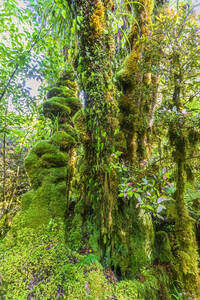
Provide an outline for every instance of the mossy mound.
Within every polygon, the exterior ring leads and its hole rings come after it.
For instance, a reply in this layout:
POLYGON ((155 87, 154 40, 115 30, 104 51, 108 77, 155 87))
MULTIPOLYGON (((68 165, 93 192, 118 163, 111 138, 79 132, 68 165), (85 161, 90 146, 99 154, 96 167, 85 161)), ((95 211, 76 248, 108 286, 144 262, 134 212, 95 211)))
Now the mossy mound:
POLYGON ((72 89, 68 88, 70 87, 64 86, 60 86, 62 87, 54 87, 47 93, 47 97, 48 99, 56 96, 64 97, 68 96, 66 97, 76 97, 76 92, 72 89))
POLYGON ((171 298, 166 289, 169 285, 169 278, 165 274, 165 269, 161 267, 145 270, 134 280, 124 280, 119 282, 112 271, 109 269, 104 269, 94 254, 88 254, 82 255, 69 249, 66 245, 64 237, 65 233, 65 227, 61 218, 55 218, 50 220, 48 224, 40 225, 37 229, 20 227, 16 227, 18 238, 16 239, 10 232, 4 240, 0 247, 1 258, 0 271, 0 297, 5 300, 18 299, 45 299, 49 300, 54 299, 80 300, 91 299, 106 299, 127 300, 131 299, 140 300, 170 300, 171 298))
POLYGON ((81 109, 81 103, 78 98, 72 97, 69 97, 65 98, 65 104, 69 106, 71 110, 71 116, 73 116, 77 111, 81 109))
POLYGON ((40 161, 39 163, 39 167, 49 168, 54 167, 62 167, 67 165, 68 159, 68 155, 64 153, 60 152, 56 152, 58 153, 47 153, 42 156, 40 161))
POLYGON ((58 117, 63 118, 63 120, 59 119, 60 123, 63 123, 68 117, 73 115, 81 108, 81 104, 78 98, 72 97, 61 97, 55 96, 44 102, 43 107, 43 111, 44 115, 52 120, 55 120, 57 116, 58 117))
POLYGON ((49 153, 55 153, 53 152, 57 151, 56 147, 52 145, 47 141, 40 141, 42 142, 38 142, 33 148, 32 152, 33 152, 40 157, 41 156, 44 154, 49 153))
POLYGON ((70 107, 65 104, 65 98, 63 97, 54 97, 49 100, 45 101, 43 105, 43 111, 44 115, 52 120, 54 120, 58 117, 60 117, 59 121, 61 121, 61 117, 62 119, 63 117, 66 122, 66 118, 71 114, 71 110, 70 107))
POLYGON ((77 133, 77 132, 74 127, 67 123, 62 123, 61 125, 60 123, 59 130, 59 131, 63 131, 70 135, 71 136, 77 141, 78 138, 77 133))
POLYGON ((71 148, 75 146, 76 142, 74 138, 70 135, 67 133, 63 131, 57 131, 52 137, 49 141, 55 145, 59 146, 61 150, 67 151, 71 148))
POLYGON ((43 180, 48 177, 51 183, 57 182, 61 177, 64 181, 67 175, 66 173, 68 169, 67 165, 69 160, 68 154, 60 151, 58 145, 56 146, 46 141, 42 141, 35 145, 29 154, 25 159, 25 167, 30 179, 33 188, 37 188, 41 185, 43 180))

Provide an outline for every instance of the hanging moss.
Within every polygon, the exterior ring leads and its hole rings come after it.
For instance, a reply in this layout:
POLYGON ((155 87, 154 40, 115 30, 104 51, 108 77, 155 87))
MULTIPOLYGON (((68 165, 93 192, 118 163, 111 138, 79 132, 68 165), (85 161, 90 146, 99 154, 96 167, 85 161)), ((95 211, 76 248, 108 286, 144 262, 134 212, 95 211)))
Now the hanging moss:
POLYGON ((194 220, 189 216, 186 205, 185 200, 186 173, 191 177, 191 176, 188 172, 188 167, 186 162, 186 158, 190 149, 190 145, 191 143, 189 137, 191 133, 187 131, 187 127, 183 127, 180 131, 179 123, 175 120, 171 125, 169 129, 169 135, 170 141, 175 150, 173 154, 177 169, 176 174, 176 181, 175 204, 175 213, 174 217, 176 237, 175 243, 176 243, 175 263, 176 277, 180 284, 180 287, 187 297, 192 295, 198 296, 200 293, 199 287, 200 283, 198 267, 198 257, 197 246, 194 231, 194 220), (179 127, 179 131, 177 130, 179 127))
MULTIPOLYGON (((137 20, 137 24, 134 22, 129 35, 129 40, 131 44, 131 50, 124 63, 122 69, 118 72, 117 77, 119 85, 123 93, 119 100, 119 106, 121 118, 120 122, 120 126, 125 136, 127 143, 127 149, 123 156, 132 163, 138 163, 138 162, 149 158, 151 148, 150 144, 152 139, 151 130, 152 125, 149 120, 151 119, 154 108, 157 104, 157 94, 158 80, 154 78, 151 73, 147 72, 144 74, 140 67, 140 61, 143 51, 145 51, 143 42, 137 38, 143 35, 146 39, 150 33, 148 28, 151 24, 151 16, 155 2, 151 0, 140 0, 135 6, 135 12, 137 20)), ((147 64, 151 65, 150 58, 147 64)))
POLYGON ((155 243, 156 251, 155 256, 159 261, 161 263, 168 263, 172 264, 173 262, 173 257, 171 249, 171 247, 167 232, 161 231, 157 231, 155 237, 155 243))

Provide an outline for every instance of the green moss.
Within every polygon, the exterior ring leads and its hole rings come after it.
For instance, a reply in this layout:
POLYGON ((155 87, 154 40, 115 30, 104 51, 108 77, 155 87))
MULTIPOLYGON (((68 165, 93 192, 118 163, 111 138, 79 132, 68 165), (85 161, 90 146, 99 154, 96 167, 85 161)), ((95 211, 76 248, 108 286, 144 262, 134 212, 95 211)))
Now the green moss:
POLYGON ((75 128, 77 131, 78 136, 80 141, 84 143, 89 141, 90 139, 88 134, 85 115, 83 110, 79 110, 74 116, 73 119, 75 127, 75 128))
POLYGON ((50 140, 50 142, 60 147, 61 150, 67 151, 71 148, 75 146, 76 142, 74 138, 70 135, 67 133, 63 131, 57 131, 52 137, 50 140))
POLYGON ((48 91, 47 96, 48 99, 56 96, 64 96, 63 93, 63 88, 61 87, 54 87, 52 88, 48 91))
MULTIPOLYGON (((47 181, 43 181, 42 185, 35 190, 32 194, 32 198, 30 201, 30 194, 28 195, 29 199, 28 206, 23 206, 22 212, 20 216, 20 221, 16 217, 16 223, 18 227, 20 223, 24 227, 31 227, 35 229, 43 225, 47 226, 51 218, 58 217, 64 218, 67 203, 66 196, 66 182, 53 183, 46 180, 47 181), (63 187, 65 184, 65 192, 63 187)), ((23 196, 25 197, 23 201, 27 200, 27 196, 23 196)))
POLYGON ((46 142, 41 142, 36 145, 25 159, 25 167, 30 179, 33 188, 36 188, 41 185, 42 181, 48 176, 50 181, 54 182, 60 179, 60 177, 66 178, 67 166, 69 159, 68 153, 63 153, 59 151, 56 147, 46 142), (41 156, 37 156, 35 152, 36 152, 41 156), (44 152, 47 151, 47 153, 44 152))
POLYGON ((53 120, 58 116, 65 118, 69 117, 69 115, 73 115, 81 108, 81 104, 78 98, 72 97, 61 97, 55 96, 44 102, 43 107, 43 112, 45 116, 53 120))
POLYGON ((70 229, 69 227, 68 232, 66 236, 67 243, 71 249, 75 250, 77 251, 82 245, 82 233, 83 235, 82 228, 82 224, 83 224, 81 215, 78 212, 73 219, 72 224, 70 224, 70 229))
POLYGON ((122 153, 126 151, 126 146, 127 148, 126 141, 126 140, 122 131, 119 132, 119 133, 115 135, 115 149, 119 150, 118 151, 122 152, 122 153))
POLYGON ((26 171, 28 175, 30 178, 31 179, 37 170, 38 168, 38 157, 32 150, 27 157, 26 157, 24 162, 26 171))
POLYGON ((33 198, 34 192, 33 190, 32 190, 28 192, 23 195, 21 200, 22 210, 27 210, 29 207, 31 203, 33 198))
POLYGON ((69 157, 65 154, 59 151, 58 148, 48 142, 44 141, 37 143, 33 148, 29 154, 25 159, 25 167, 31 181, 33 181, 34 177, 40 177, 39 173, 43 172, 43 168, 47 168, 58 167, 66 166, 69 159, 69 157))
POLYGON ((73 115, 77 112, 77 111, 81 109, 81 103, 78 98, 74 97, 66 97, 64 102, 63 103, 68 106, 70 107, 72 113, 70 114, 73 115))
MULTIPOLYGON (((39 157, 43 155, 44 154, 49 153, 53 153, 57 151, 57 148, 49 143, 48 141, 40 141, 42 142, 38 142, 33 148, 31 153, 32 155, 32 152, 38 155, 39 157)), ((26 159, 27 160, 28 156, 26 159)))
POLYGON ((155 238, 156 256, 159 260, 159 262, 164 263, 173 263, 173 258, 171 250, 170 242, 167 233, 163 231, 158 231, 160 232, 156 232, 155 238))
POLYGON ((68 161, 68 155, 58 151, 57 153, 47 153, 43 155, 39 161, 39 167, 49 168, 56 167, 62 167, 67 165, 68 161))
POLYGON ((75 97, 76 95, 76 94, 75 90, 72 89, 66 86, 62 86, 60 87, 53 87, 47 94, 47 98, 49 99, 56 96, 64 97, 68 96, 66 97, 75 97))
POLYGON ((64 131, 65 132, 71 136, 77 141, 77 133, 74 127, 73 128, 70 124, 66 123, 62 123, 64 124, 60 124, 59 129, 60 131, 64 131))
POLYGON ((68 167, 66 166, 64 167, 56 168, 58 167, 50 168, 40 168, 30 176, 31 183, 33 188, 37 188, 37 187, 41 186, 42 182, 45 178, 48 178, 49 182, 53 182, 52 183, 61 181, 63 178, 67 179, 68 167))
POLYGON ((164 290, 169 288, 169 277, 165 274, 166 270, 164 269, 148 269, 150 270, 145 270, 138 275, 138 280, 124 280, 119 282, 115 287, 115 294, 119 300, 127 300, 131 299, 140 300, 170 300, 171 298, 170 294, 164 290))
POLYGON ((49 100, 45 101, 43 105, 43 111, 44 115, 52 120, 55 120, 58 116, 61 118, 67 118, 71 114, 71 110, 69 106, 67 106, 66 98, 62 97, 54 97, 49 100))
POLYGON ((125 204, 124 207, 120 207, 120 213, 118 213, 117 222, 116 224, 123 224, 122 228, 118 225, 118 233, 115 239, 116 248, 112 255, 112 262, 114 266, 120 270, 122 276, 128 278, 132 278, 138 274, 145 266, 152 264, 153 258, 153 253, 152 251, 154 243, 154 234, 152 222, 151 217, 142 210, 136 210, 134 202, 132 202, 130 206, 125 204))

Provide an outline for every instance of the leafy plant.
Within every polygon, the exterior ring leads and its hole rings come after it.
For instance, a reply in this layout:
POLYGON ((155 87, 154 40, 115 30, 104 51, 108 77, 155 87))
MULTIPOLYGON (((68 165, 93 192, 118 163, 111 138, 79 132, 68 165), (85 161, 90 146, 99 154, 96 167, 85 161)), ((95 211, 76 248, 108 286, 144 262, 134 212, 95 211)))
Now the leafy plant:
MULTIPOLYGON (((136 202, 136 208, 142 208, 148 212, 150 212, 153 216, 158 218, 163 219, 162 215, 162 211, 166 209, 164 203, 170 200, 169 194, 170 196, 169 190, 172 191, 172 186, 167 183, 166 168, 162 168, 163 175, 160 179, 155 175, 152 177, 147 178, 147 177, 141 179, 139 182, 134 180, 131 182, 129 177, 122 177, 122 181, 120 185, 119 193, 119 197, 123 198, 125 202, 126 201, 132 201, 136 202)), ((126 172, 129 170, 123 166, 122 168, 122 172, 126 172)))

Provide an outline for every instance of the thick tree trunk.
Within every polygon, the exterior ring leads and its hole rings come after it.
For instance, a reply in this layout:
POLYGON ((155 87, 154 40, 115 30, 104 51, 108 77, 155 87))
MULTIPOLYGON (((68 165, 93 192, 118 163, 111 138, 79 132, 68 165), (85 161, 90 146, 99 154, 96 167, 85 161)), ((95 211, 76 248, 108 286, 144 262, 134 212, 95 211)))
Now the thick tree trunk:
POLYGON ((114 137, 118 122, 116 116, 116 104, 114 87, 112 81, 112 72, 111 65, 114 53, 114 42, 111 36, 111 28, 109 27, 107 10, 111 8, 111 1, 92 0, 88 1, 76 1, 75 8, 76 19, 81 15, 81 20, 78 31, 78 43, 79 47, 76 68, 79 78, 80 89, 84 94, 85 110, 85 125, 88 139, 84 144, 84 149, 85 153, 84 158, 86 165, 83 181, 85 186, 84 191, 84 195, 81 199, 83 210, 84 219, 91 216, 96 237, 96 241, 102 251, 101 258, 106 255, 110 256, 112 245, 115 217, 117 196, 117 183, 115 173, 111 166, 112 158, 112 154, 114 150, 114 137))

